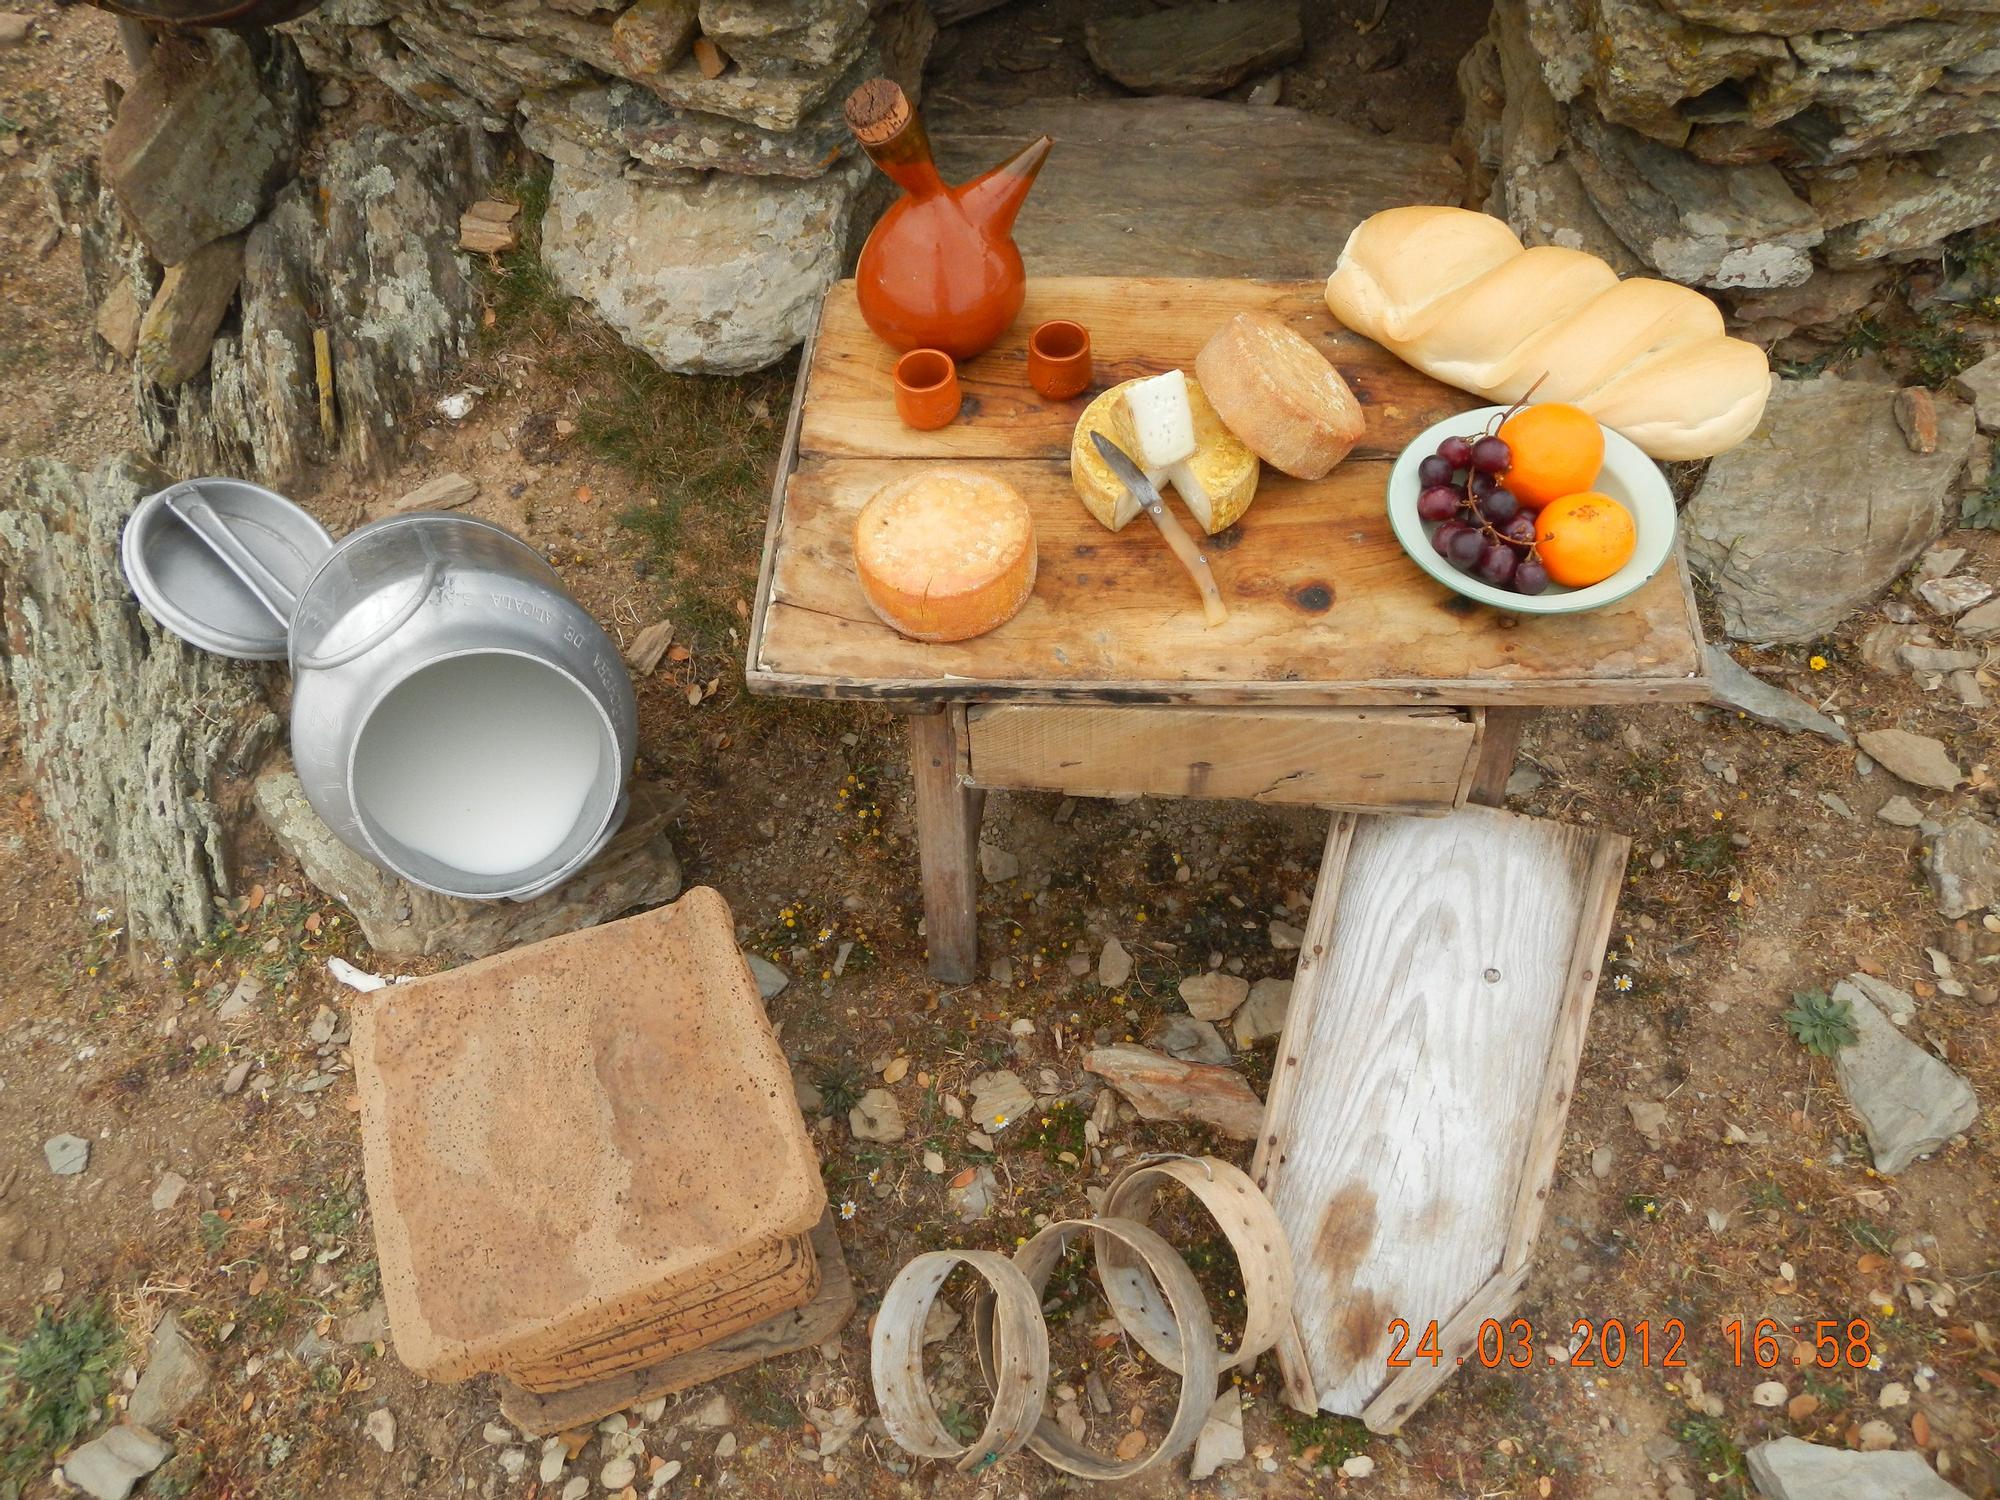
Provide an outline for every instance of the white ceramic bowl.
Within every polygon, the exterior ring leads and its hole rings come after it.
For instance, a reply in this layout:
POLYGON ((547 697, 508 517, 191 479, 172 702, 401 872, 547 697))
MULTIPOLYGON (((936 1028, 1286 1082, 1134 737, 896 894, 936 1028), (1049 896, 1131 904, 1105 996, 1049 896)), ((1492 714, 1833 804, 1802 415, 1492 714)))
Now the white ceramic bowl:
POLYGON ((1637 533, 1633 557, 1611 577, 1584 588, 1569 589, 1552 583, 1541 595, 1524 595, 1489 584, 1475 574, 1462 572, 1437 553, 1430 538, 1438 523, 1425 523, 1417 514, 1419 464, 1449 435, 1477 435, 1508 408, 1486 405, 1439 422, 1419 435, 1397 458, 1388 481, 1387 508, 1392 527, 1401 545, 1419 567, 1453 591, 1483 603, 1518 613, 1556 614, 1586 611, 1614 602, 1643 586, 1671 557, 1678 517, 1671 489, 1656 463, 1622 434, 1604 427, 1605 463, 1593 488, 1619 501, 1632 513, 1637 533))

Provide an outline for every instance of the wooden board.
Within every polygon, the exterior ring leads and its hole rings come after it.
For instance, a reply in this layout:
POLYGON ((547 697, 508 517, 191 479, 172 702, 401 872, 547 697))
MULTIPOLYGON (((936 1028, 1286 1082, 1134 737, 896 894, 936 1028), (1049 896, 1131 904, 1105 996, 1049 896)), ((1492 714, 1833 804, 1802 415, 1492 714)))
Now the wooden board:
POLYGON ((931 137, 946 179, 956 182, 985 171, 1045 132, 1057 143, 1014 225, 1015 236, 1031 275, 1056 274, 1326 277, 1352 228, 1379 209, 1411 203, 1458 203, 1464 172, 1443 145, 1403 143, 1348 124, 1294 109, 1219 100, 1159 97, 1083 100, 1036 97, 1013 105, 982 105, 954 92, 923 102, 931 137))
POLYGON ((1288 1398, 1296 1405, 1358 1416, 1376 1431, 1394 1431, 1473 1346, 1481 1319, 1503 1317, 1518 1295, 1552 1176, 1628 848, 1624 837, 1473 806, 1441 819, 1338 814, 1330 831, 1252 1172, 1271 1198, 1295 1255, 1298 1289, 1292 1325, 1279 1345, 1288 1398), (1436 1322, 1441 1358, 1391 1370, 1392 1319, 1407 1323, 1411 1349, 1436 1322))
POLYGON ((1473 713, 1452 709, 1329 709, 1122 707, 995 704, 972 707, 967 713, 965 778, 980 787, 1052 790, 1099 797, 1140 794, 1239 799, 1258 802, 1440 813, 1464 802, 1476 762, 1481 727, 1473 713))
POLYGON ((1419 429, 1474 400, 1427 379, 1373 344, 1334 328, 1315 284, 1084 279, 1031 282, 1027 308, 1012 334, 964 370, 970 415, 935 434, 911 433, 894 418, 887 351, 861 323, 851 282, 830 291, 805 369, 795 434, 777 485, 753 626, 748 677, 754 691, 901 701, 997 700, 1279 705, 1552 704, 1705 700, 1708 693, 1691 593, 1680 561, 1621 603, 1578 617, 1520 617, 1478 607, 1430 580, 1395 543, 1382 502, 1390 460, 1419 429), (1077 501, 1068 481, 1068 435, 1083 401, 1043 405, 1026 384, 1023 340, 1034 322, 1061 313, 1089 324, 1104 381, 1186 365, 1215 326, 1249 307, 1272 307, 1330 353, 1364 404, 1370 425, 1360 447, 1324 481, 1305 483, 1269 471, 1246 518, 1211 544, 1232 619, 1207 631, 1191 584, 1144 522, 1109 533, 1077 501), (1035 513, 1041 574, 1032 600, 1013 622, 975 641, 939 646, 900 638, 869 610, 852 572, 851 529, 861 504, 885 483, 934 458, 969 458, 1019 487, 1035 513))
POLYGON ((820 1344, 838 1332, 855 1308, 855 1294, 829 1211, 810 1234, 821 1275, 817 1294, 805 1305, 735 1333, 707 1347, 676 1355, 649 1367, 616 1375, 570 1390, 548 1394, 531 1393, 503 1377, 499 1382, 501 1413, 526 1436, 536 1437, 592 1423, 611 1413, 712 1381, 753 1364, 820 1344))

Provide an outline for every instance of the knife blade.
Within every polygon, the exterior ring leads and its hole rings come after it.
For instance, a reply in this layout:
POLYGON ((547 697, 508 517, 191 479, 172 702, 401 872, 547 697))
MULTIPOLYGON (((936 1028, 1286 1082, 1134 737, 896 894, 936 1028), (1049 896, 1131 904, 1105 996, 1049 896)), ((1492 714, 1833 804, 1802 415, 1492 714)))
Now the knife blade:
POLYGON ((1227 621, 1228 612, 1205 553, 1167 508, 1156 486, 1121 448, 1102 432, 1091 432, 1092 441, 1111 470, 1154 523, 1200 591, 1207 627, 1212 628, 1227 621))

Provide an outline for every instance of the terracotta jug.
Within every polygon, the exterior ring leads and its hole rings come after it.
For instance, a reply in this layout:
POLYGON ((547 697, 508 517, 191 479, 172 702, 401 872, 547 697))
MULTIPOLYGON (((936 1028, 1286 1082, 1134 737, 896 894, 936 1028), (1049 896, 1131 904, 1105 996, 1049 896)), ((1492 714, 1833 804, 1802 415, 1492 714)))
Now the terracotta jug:
POLYGON ((862 251, 856 272, 860 310, 871 329, 894 349, 935 348, 963 362, 989 348, 1016 319, 1025 297, 1025 271, 1010 228, 1053 143, 1045 135, 999 166, 957 187, 945 185, 935 166, 924 127, 899 86, 884 78, 863 83, 846 101, 845 112, 852 131, 878 167, 905 191, 874 227, 862 251))

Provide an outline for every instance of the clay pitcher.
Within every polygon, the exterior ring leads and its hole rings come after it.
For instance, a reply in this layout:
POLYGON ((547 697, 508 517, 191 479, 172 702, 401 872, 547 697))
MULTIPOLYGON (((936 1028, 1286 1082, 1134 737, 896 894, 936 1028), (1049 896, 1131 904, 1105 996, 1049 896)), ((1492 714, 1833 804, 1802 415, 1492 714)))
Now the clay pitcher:
POLYGON ((1010 228, 1053 143, 1044 135, 1003 164, 957 187, 946 185, 937 171, 924 127, 898 85, 884 78, 866 82, 847 99, 844 110, 852 131, 878 167, 903 189, 903 196, 882 215, 863 248, 856 271, 860 309, 871 330, 898 351, 936 347, 962 362, 988 349, 1016 319, 1025 297, 1025 271, 1010 228))

